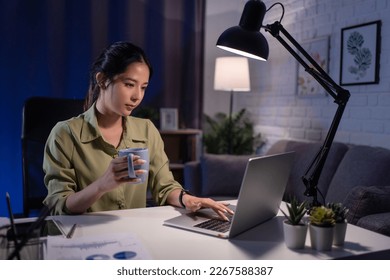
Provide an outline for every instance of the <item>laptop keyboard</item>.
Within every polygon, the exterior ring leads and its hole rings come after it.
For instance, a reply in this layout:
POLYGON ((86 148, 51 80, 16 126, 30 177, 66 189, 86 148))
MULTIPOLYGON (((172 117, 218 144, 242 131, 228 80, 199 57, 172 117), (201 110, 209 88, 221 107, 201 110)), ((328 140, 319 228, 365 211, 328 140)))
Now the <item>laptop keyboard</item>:
POLYGON ((195 225, 193 226, 196 227, 211 230, 223 233, 227 232, 230 228, 232 215, 228 215, 229 221, 226 221, 218 219, 210 219, 195 225))

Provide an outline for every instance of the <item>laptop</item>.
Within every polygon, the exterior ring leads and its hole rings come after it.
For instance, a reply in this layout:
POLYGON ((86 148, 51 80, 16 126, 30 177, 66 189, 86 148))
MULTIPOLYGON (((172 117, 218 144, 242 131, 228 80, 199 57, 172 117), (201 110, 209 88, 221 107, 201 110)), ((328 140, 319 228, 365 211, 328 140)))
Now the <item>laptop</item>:
POLYGON ((236 205, 231 207, 235 212, 229 221, 223 221, 212 209, 202 209, 194 213, 187 213, 164 221, 164 225, 210 235, 222 238, 232 238, 250 229, 275 217, 278 212, 290 173, 294 157, 294 152, 289 152, 280 154, 250 158, 247 163, 236 205))

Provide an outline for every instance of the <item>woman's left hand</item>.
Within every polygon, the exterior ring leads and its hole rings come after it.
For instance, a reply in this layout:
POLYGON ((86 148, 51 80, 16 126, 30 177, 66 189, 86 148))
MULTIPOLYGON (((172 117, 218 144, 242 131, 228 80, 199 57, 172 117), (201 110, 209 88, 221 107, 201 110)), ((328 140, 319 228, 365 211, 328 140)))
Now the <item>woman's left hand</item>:
POLYGON ((208 198, 201 198, 187 194, 185 194, 182 199, 184 204, 189 211, 195 212, 202 208, 210 208, 214 210, 223 220, 230 221, 228 217, 227 218, 227 214, 233 215, 235 213, 228 207, 229 203, 226 203, 218 202, 212 199, 208 198))

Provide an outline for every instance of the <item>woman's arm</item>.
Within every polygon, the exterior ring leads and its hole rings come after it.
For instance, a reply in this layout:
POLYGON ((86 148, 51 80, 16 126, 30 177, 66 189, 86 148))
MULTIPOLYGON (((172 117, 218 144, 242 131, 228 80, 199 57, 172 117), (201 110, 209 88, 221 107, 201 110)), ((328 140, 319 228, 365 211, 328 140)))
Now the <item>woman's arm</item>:
MULTIPOLYGON (((103 176, 98 179, 85 188, 77 192, 70 194, 66 200, 66 208, 72 213, 83 213, 95 202, 100 199, 102 195, 118 187, 120 184, 128 182, 136 182, 141 180, 139 179, 128 178, 128 168, 127 157, 119 157, 112 160, 106 171, 103 176)), ((138 156, 134 156, 133 159, 134 165, 140 165, 146 162, 138 156)), ((146 172, 145 170, 135 170, 136 174, 140 174, 146 172)))
POLYGON ((185 207, 187 209, 193 212, 195 212, 202 208, 210 208, 214 210, 222 219, 229 221, 226 215, 227 213, 231 214, 235 213, 231 209, 226 206, 230 205, 226 203, 217 202, 209 198, 200 198, 189 194, 179 189, 175 189, 168 194, 167 202, 171 205, 179 207, 183 207, 180 201, 180 197, 181 195, 181 200, 185 207))
MULTIPOLYGON (((96 151, 91 148, 81 149, 81 146, 76 147, 82 141, 75 136, 82 134, 75 127, 82 127, 82 124, 73 124, 73 131, 67 123, 63 122, 54 127, 46 143, 43 166, 45 174, 45 183, 48 189, 48 194, 44 202, 47 206, 56 203, 56 207, 53 214, 74 214, 83 213, 87 210, 106 193, 118 187, 121 183, 134 182, 138 179, 127 179, 127 157, 119 157, 114 159, 102 151, 96 151)), ((134 157, 134 165, 141 164, 145 161, 139 159, 139 157, 134 157)), ((78 123, 83 120, 76 120, 78 123)), ((143 169, 136 172, 143 172, 143 169)))

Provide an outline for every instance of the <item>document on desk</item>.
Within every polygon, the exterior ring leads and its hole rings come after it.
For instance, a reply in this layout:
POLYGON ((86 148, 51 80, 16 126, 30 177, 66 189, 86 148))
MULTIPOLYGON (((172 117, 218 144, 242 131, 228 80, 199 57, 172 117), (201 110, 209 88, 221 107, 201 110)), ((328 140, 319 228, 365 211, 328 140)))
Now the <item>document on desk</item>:
POLYGON ((69 239, 62 236, 48 236, 47 239, 45 259, 52 260, 79 260, 83 259, 88 260, 120 260, 131 259, 136 260, 151 259, 150 255, 146 249, 139 240, 136 235, 129 233, 120 233, 116 234, 76 237, 69 239))

